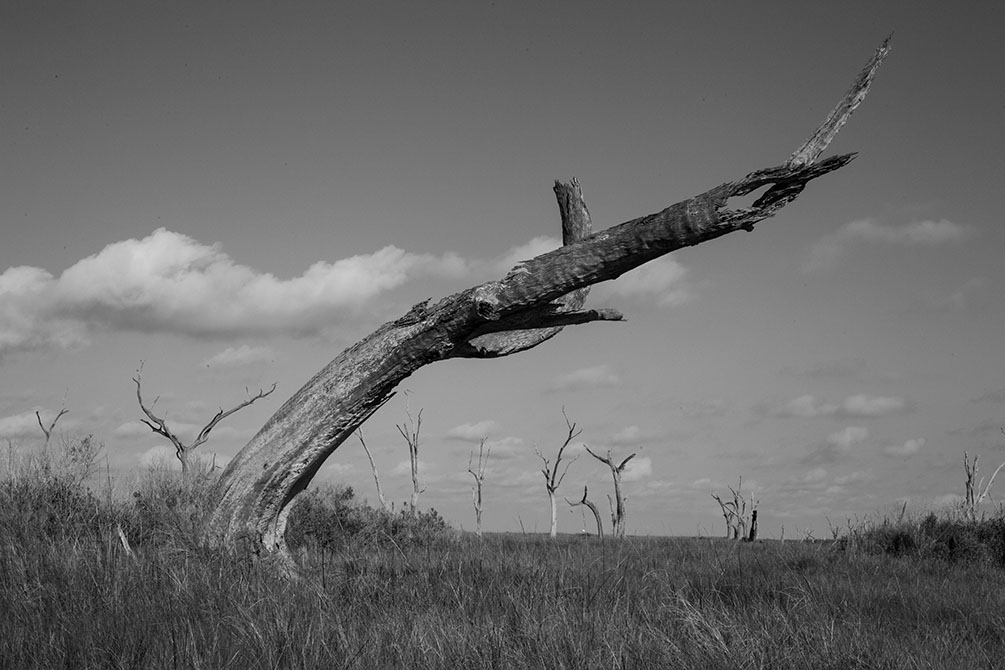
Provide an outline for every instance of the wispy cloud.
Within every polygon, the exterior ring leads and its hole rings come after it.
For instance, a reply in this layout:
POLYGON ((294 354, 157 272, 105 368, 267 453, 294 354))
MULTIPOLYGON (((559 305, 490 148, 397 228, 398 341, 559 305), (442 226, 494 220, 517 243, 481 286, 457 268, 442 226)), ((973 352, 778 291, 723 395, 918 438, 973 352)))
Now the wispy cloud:
POLYGON ((868 218, 847 223, 833 233, 825 236, 812 245, 803 266, 804 270, 809 272, 830 268, 846 255, 851 247, 861 244, 880 244, 894 246, 934 246, 961 241, 971 232, 968 227, 945 219, 937 220, 924 220, 896 226, 883 224, 874 219, 868 218))
POLYGON ((807 464, 821 464, 834 462, 850 453, 853 447, 865 441, 870 436, 867 428, 859 426, 849 426, 841 430, 829 434, 824 441, 814 447, 801 461, 807 464))
POLYGON ((242 345, 238 347, 228 347, 201 362, 202 366, 228 368, 246 366, 269 361, 275 356, 269 347, 242 345))
POLYGON ((492 420, 484 420, 476 423, 465 423, 449 429, 445 435, 446 439, 474 443, 478 443, 490 434, 497 429, 497 423, 492 420))
POLYGON ((452 253, 441 256, 410 253, 393 246, 330 263, 322 261, 311 265, 302 275, 284 280, 236 262, 217 245, 206 245, 192 238, 162 228, 141 239, 131 239, 110 244, 96 254, 80 260, 57 277, 41 268, 23 266, 9 268, 0 275, 0 352, 85 344, 94 329, 173 333, 196 337, 208 337, 262 334, 315 334, 341 319, 352 317, 377 295, 404 284, 410 278, 421 275, 459 276, 468 270, 465 261, 452 253))
POLYGON ((807 394, 793 399, 773 412, 776 416, 809 418, 818 417, 879 417, 907 410, 908 404, 905 399, 897 396, 878 396, 867 394, 858 394, 847 397, 839 403, 831 403, 819 400, 815 396, 807 394))
POLYGON ((888 446, 883 449, 885 453, 892 456, 910 456, 916 454, 926 443, 926 438, 914 438, 908 440, 902 444, 888 446))
POLYGON ((572 391, 588 389, 620 386, 622 382, 620 377, 607 365, 600 365, 579 369, 555 378, 549 388, 551 392, 564 391, 572 391))

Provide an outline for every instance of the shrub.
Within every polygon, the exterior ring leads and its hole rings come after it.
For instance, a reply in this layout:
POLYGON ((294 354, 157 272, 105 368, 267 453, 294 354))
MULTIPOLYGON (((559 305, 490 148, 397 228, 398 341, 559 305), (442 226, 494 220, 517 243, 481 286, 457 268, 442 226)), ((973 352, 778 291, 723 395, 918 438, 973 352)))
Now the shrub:
POLYGON ((406 510, 393 514, 358 501, 352 488, 344 486, 323 486, 303 493, 294 504, 287 523, 286 539, 290 549, 311 548, 337 549, 352 544, 370 546, 421 546, 454 538, 454 532, 434 509, 413 516, 406 510))

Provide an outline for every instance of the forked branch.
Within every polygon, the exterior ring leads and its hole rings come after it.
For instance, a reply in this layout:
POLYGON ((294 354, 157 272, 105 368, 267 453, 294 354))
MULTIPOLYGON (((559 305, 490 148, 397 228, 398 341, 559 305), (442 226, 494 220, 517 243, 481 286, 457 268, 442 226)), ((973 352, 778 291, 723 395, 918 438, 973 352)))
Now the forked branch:
POLYGON ((189 466, 189 457, 192 451, 203 444, 208 440, 210 433, 218 423, 236 412, 273 393, 276 388, 275 382, 267 392, 260 388, 258 393, 229 410, 220 409, 217 413, 199 432, 193 441, 187 444, 176 435, 168 426, 165 418, 160 417, 153 413, 153 408, 159 398, 159 395, 149 407, 145 404, 142 398, 141 385, 143 363, 142 360, 133 380, 136 386, 137 399, 141 409, 147 418, 140 420, 145 424, 155 433, 167 438, 175 448, 177 457, 181 464, 183 473, 187 474, 189 466))

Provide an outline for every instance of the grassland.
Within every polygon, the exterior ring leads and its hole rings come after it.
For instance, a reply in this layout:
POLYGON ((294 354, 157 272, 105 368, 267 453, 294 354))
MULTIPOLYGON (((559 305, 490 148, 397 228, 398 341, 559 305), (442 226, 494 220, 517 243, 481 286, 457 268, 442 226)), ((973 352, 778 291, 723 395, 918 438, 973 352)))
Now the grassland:
POLYGON ((345 492, 314 496, 291 525, 291 543, 303 568, 299 579, 286 579, 268 561, 199 545, 196 534, 204 481, 182 483, 163 472, 148 474, 128 500, 93 494, 76 479, 42 467, 7 473, 0 483, 0 666, 7 668, 980 668, 1005 667, 1005 524, 998 519, 970 525, 934 518, 885 523, 830 543, 776 542, 740 543, 709 539, 629 538, 623 541, 490 534, 482 541, 447 530, 433 514, 414 524, 358 507, 345 492), (119 529, 130 539, 132 555, 121 544, 119 529))

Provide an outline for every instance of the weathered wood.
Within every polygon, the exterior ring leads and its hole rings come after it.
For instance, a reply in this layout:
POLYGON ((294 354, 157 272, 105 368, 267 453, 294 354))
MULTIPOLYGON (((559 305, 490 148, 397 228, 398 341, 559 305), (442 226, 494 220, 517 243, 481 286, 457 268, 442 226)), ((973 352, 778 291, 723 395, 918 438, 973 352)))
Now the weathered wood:
POLYGON ((662 255, 739 230, 751 230, 756 223, 771 216, 797 197, 809 181, 849 164, 854 153, 816 160, 867 91, 873 74, 889 48, 886 41, 869 64, 820 129, 783 165, 759 170, 654 213, 590 235, 588 214, 578 183, 555 185, 562 212, 564 247, 518 264, 501 280, 488 282, 445 298, 435 304, 419 303, 402 317, 383 326, 336 357, 288 400, 229 464, 216 485, 214 507, 205 525, 208 540, 232 544, 244 536, 267 551, 285 551, 283 535, 290 502, 305 488, 331 453, 389 398, 399 383, 425 364, 455 357, 482 358, 504 356, 528 349, 553 337, 562 325, 621 318, 615 311, 582 311, 586 290, 593 284, 614 278, 662 255), (728 210, 728 198, 745 195, 765 186, 770 187, 750 208, 728 210), (577 228, 577 216, 585 222, 577 228))

